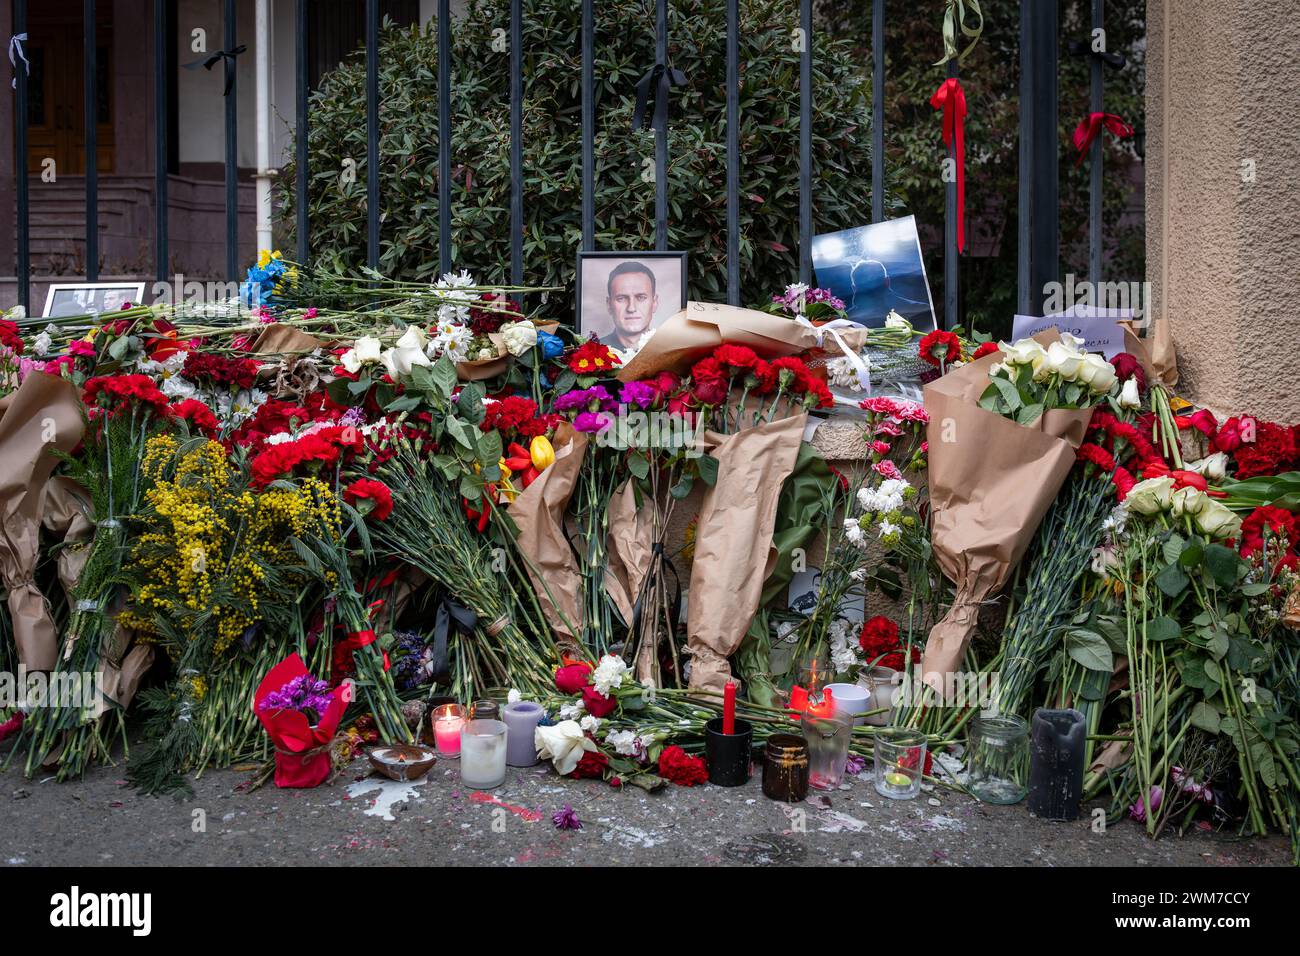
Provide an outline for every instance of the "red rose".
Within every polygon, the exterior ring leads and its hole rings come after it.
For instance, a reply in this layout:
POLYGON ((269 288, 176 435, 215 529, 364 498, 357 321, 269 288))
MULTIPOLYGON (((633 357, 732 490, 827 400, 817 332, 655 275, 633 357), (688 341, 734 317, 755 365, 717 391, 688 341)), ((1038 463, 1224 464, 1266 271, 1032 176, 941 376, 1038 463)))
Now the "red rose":
POLYGON ((1111 359, 1111 363, 1115 369, 1117 377, 1121 383, 1126 382, 1131 378, 1136 378, 1139 392, 1146 392, 1146 380, 1145 371, 1139 359, 1130 353, 1123 352, 1117 354, 1111 359))
POLYGON ((390 490, 382 483, 373 479, 364 478, 356 480, 344 490, 344 500, 360 511, 364 515, 368 514, 373 520, 381 521, 387 518, 393 510, 393 503, 390 490), (370 502, 369 511, 363 510, 361 502, 370 502))
POLYGON ((578 694, 587 686, 592 667, 589 663, 579 662, 560 667, 555 674, 555 683, 557 688, 562 694, 578 694))
POLYGON ((1213 439, 1218 428, 1218 422, 1214 415, 1206 409, 1201 409, 1189 416, 1176 416, 1175 420, 1177 425, 1180 429, 1191 427, 1199 431, 1209 439, 1213 439))
POLYGON ((658 765, 658 771, 661 776, 673 783, 682 786, 692 786, 706 782, 708 778, 707 767, 703 759, 689 755, 678 746, 666 747, 661 753, 658 765))
POLYGON ((987 355, 995 353, 999 351, 997 343, 992 341, 981 344, 975 351, 973 355, 973 360, 977 360, 987 355))
POLYGON ((614 696, 604 697, 594 686, 586 685, 581 690, 584 706, 588 713, 597 718, 604 718, 613 713, 617 706, 617 701, 614 696))
POLYGON ((1231 454, 1241 447, 1243 442, 1242 433, 1244 420, 1240 417, 1233 416, 1223 423, 1213 441, 1213 446, 1215 450, 1231 454))

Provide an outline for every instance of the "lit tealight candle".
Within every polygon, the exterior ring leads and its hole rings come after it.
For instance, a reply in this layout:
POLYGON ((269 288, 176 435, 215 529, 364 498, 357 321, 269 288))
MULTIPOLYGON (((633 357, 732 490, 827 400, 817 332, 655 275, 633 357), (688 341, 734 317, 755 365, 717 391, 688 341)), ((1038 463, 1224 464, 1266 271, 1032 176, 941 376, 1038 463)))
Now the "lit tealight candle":
POLYGON ((458 705, 450 704, 438 707, 434 710, 432 721, 436 750, 439 755, 445 757, 459 757, 461 749, 461 732, 465 721, 462 708, 458 705))

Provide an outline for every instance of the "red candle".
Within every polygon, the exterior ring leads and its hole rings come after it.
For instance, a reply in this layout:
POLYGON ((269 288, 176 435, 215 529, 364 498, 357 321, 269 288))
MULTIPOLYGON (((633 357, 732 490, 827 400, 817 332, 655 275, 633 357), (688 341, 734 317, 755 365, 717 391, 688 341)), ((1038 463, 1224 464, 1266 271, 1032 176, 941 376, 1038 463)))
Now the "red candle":
POLYGON ((828 688, 823 688, 822 692, 823 696, 819 703, 810 703, 806 711, 810 717, 819 718, 829 718, 833 716, 834 709, 833 692, 828 688))
POLYGON ((736 685, 734 681, 728 681, 724 688, 723 734, 733 735, 735 731, 734 725, 735 719, 736 685))
POLYGON ((808 705, 808 693, 807 689, 796 685, 791 688, 790 703, 790 709, 792 713, 799 714, 805 711, 808 705))

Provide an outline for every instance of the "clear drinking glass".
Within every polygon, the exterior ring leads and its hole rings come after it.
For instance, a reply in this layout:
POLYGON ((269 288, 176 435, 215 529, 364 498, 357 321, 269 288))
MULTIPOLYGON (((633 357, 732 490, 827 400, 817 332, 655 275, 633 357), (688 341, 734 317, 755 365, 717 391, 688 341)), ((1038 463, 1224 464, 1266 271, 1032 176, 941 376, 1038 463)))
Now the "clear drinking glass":
POLYGON ((834 790, 838 788, 842 780, 847 761, 851 736, 851 724, 843 719, 831 716, 824 717, 812 716, 805 713, 801 719, 802 731, 808 746, 808 783, 811 788, 819 790, 834 790))
POLYGON ((967 789, 982 802, 1005 805, 1017 803, 1027 795, 1029 786, 1030 746, 1027 721, 1015 715, 994 715, 990 716, 976 716, 973 720, 968 740, 969 754, 969 771, 967 789))
POLYGON ((918 795, 923 777, 927 751, 927 738, 921 731, 899 728, 883 728, 874 735, 874 781, 877 792, 883 796, 893 799, 912 799, 918 795))

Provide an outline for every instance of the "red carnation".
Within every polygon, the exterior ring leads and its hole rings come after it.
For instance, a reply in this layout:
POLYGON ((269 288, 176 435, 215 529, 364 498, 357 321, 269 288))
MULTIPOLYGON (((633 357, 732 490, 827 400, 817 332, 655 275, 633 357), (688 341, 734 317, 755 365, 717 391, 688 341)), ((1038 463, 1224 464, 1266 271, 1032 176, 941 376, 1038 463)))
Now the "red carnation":
POLYGON ((924 336, 919 343, 919 354, 922 359, 932 365, 941 367, 950 364, 960 358, 961 352, 960 340, 955 333, 945 330, 935 330, 924 336))
POLYGON ((1241 527, 1241 554, 1249 556, 1263 549, 1266 529, 1271 542, 1281 537, 1286 537, 1288 547, 1295 544, 1297 540, 1297 517, 1287 510, 1272 506, 1263 506, 1257 508, 1243 520, 1241 527))
POLYGON ((108 407, 113 404, 115 398, 118 402, 132 400, 152 406, 162 413, 168 406, 167 398, 155 385, 153 379, 146 375, 134 374, 132 375, 120 375, 100 376, 89 379, 85 384, 83 391, 83 403, 89 407, 108 407))
MULTIPOLYGON (((902 650, 899 627, 896 623, 884 616, 875 616, 864 623, 859 640, 867 662, 899 670, 903 669, 906 664, 902 650)), ((912 662, 919 662, 919 650, 912 646, 909 656, 912 662)))
POLYGON ((1115 486, 1117 493, 1117 500, 1121 502, 1125 500, 1126 496, 1136 483, 1134 476, 1126 469, 1122 467, 1117 467, 1111 477, 1112 482, 1115 486))
POLYGON ((1255 442, 1244 442, 1233 455, 1237 465, 1236 478, 1243 479, 1259 476, 1273 476, 1289 469, 1297 456, 1295 437, 1291 429, 1274 423, 1257 421, 1255 425, 1255 442))
POLYGON ((713 357, 718 363, 736 368, 747 369, 752 369, 761 361, 755 352, 746 346, 724 343, 714 350, 713 357))
POLYGON ((344 490, 344 500, 356 508, 364 515, 368 515, 378 522, 386 519, 394 509, 390 490, 382 483, 373 479, 363 478, 355 481, 344 490))
POLYGON ((168 415, 174 419, 188 422, 198 431, 210 438, 215 436, 219 430, 219 423, 215 416, 205 403, 197 399, 189 398, 168 407, 168 415))
POLYGON ((1116 463, 1112 455, 1100 446, 1092 443, 1084 443, 1076 451, 1077 460, 1093 464, 1101 471, 1107 474, 1115 470, 1116 463))
POLYGON ((555 685, 560 692, 566 694, 574 694, 579 693, 587 686, 592 667, 588 662, 578 662, 558 668, 555 674, 555 685))
POLYGON ((659 775, 675 784, 688 787, 706 782, 708 778, 707 766, 702 758, 689 755, 681 747, 674 745, 664 749, 660 755, 658 767, 659 775))
POLYGON ((609 758, 603 753, 599 751, 585 751, 574 769, 568 776, 577 779, 601 779, 609 764, 609 758))
POLYGON ((975 351, 973 355, 973 360, 977 360, 987 355, 995 353, 999 351, 997 343, 992 341, 981 344, 975 351))
POLYGON ((22 354, 25 346, 18 329, 16 322, 6 319, 0 319, 0 344, 7 346, 14 354, 22 354))

